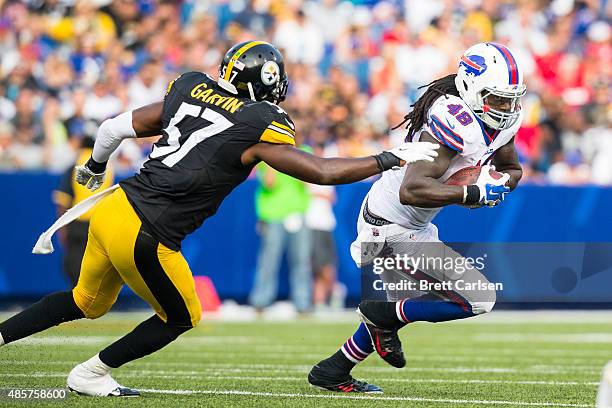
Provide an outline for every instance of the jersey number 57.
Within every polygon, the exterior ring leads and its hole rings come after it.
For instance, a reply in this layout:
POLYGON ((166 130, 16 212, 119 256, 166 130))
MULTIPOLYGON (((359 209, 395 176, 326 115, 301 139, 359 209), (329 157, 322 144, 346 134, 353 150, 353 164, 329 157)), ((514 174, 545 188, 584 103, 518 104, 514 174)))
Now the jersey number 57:
POLYGON ((164 130, 164 132, 168 135, 167 146, 155 146, 150 155, 151 158, 158 158, 167 155, 161 162, 169 167, 172 167, 183 158, 199 143, 210 137, 218 134, 233 126, 233 123, 220 114, 209 108, 205 108, 202 112, 202 107, 184 102, 183 102, 164 130), (188 138, 184 139, 183 144, 180 144, 181 133, 177 126, 186 116, 196 117, 200 117, 211 123, 191 133, 188 138))

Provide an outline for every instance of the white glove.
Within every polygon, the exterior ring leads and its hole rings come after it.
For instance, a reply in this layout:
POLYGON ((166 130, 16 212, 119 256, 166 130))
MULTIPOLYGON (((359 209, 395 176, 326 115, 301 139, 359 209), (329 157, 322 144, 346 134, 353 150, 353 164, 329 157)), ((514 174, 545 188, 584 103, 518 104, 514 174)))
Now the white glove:
POLYGON ((439 144, 426 142, 407 142, 389 151, 392 154, 401 160, 405 161, 408 164, 423 160, 426 161, 433 162, 438 155, 436 151, 440 146, 439 144))
POLYGON ((475 184, 478 188, 480 193, 480 198, 476 207, 485 205, 492 207, 497 205, 505 199, 505 195, 510 192, 510 188, 505 185, 511 176, 507 173, 503 173, 503 177, 495 180, 490 174, 490 170, 495 170, 495 166, 483 165, 479 176, 475 184))
POLYGON ((78 184, 85 186, 91 191, 95 191, 103 184, 105 177, 105 173, 95 173, 87 167, 86 165, 81 166, 75 166, 75 178, 78 184))

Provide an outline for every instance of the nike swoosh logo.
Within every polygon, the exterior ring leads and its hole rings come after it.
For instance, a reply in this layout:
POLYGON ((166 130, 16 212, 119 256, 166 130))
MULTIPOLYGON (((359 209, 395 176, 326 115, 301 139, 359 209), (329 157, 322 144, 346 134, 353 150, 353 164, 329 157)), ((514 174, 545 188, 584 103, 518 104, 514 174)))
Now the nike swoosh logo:
POLYGON ((385 357, 390 352, 386 351, 383 351, 381 347, 379 339, 379 335, 377 333, 376 338, 376 348, 378 353, 381 357, 385 357))
POLYGON ((452 126, 446 117, 445 119, 448 125, 451 129, 454 129, 455 127, 453 124, 452 126))

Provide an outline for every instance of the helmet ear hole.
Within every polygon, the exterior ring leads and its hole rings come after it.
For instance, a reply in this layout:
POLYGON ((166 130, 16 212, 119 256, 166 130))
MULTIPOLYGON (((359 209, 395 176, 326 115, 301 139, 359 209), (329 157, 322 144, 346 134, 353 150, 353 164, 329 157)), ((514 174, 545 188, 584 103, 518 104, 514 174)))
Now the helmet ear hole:
POLYGON ((464 88, 467 92, 468 89, 468 86, 465 80, 464 79, 463 84, 464 88))

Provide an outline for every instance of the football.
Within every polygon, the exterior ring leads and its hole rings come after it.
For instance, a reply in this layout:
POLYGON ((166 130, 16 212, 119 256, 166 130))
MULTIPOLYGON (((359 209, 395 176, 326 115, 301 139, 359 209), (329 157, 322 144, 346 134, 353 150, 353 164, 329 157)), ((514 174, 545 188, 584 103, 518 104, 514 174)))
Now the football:
MULTIPOLYGON (((482 166, 471 166, 459 170, 450 176, 445 182, 445 184, 450 185, 467 185, 474 184, 477 180, 480 174, 482 166)), ((492 169, 489 169, 489 174, 496 180, 502 178, 503 174, 492 169)))

